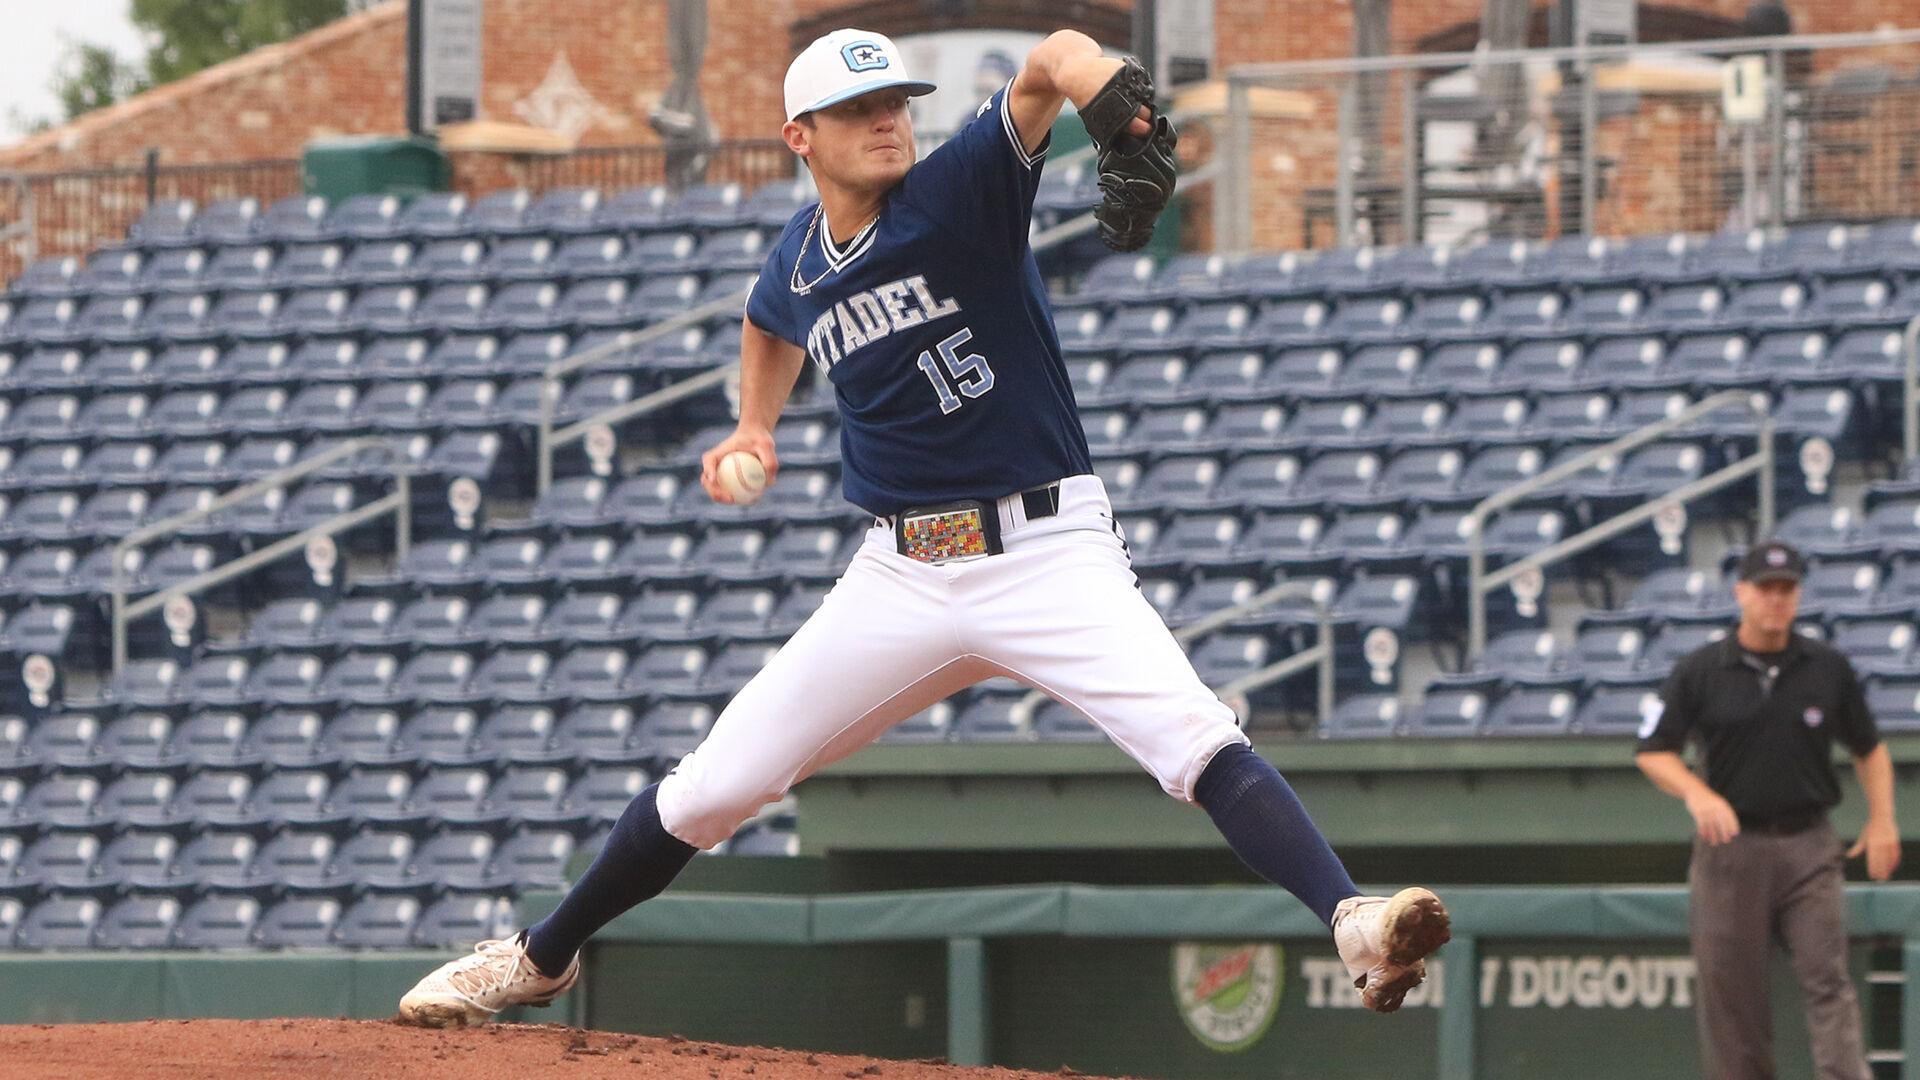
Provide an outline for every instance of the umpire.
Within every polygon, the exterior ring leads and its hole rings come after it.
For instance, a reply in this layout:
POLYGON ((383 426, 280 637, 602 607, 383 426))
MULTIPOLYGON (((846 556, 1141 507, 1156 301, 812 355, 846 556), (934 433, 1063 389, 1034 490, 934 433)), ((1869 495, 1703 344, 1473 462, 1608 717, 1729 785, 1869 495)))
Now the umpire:
POLYGON ((1684 801, 1697 829, 1689 871, 1691 941, 1698 972, 1698 1020, 1705 1071, 1710 1080, 1773 1080, 1768 968, 1774 940, 1786 946, 1805 999, 1816 1075, 1823 1080, 1869 1080, 1858 1006, 1848 971, 1840 844, 1826 817, 1841 796, 1831 754, 1836 738, 1849 749, 1868 804, 1868 822, 1847 857, 1865 854, 1870 878, 1885 881, 1900 863, 1890 758, 1876 731, 1858 677, 1841 653, 1793 631, 1804 564, 1798 552, 1783 542, 1765 542, 1746 552, 1733 591, 1741 613, 1737 633, 1681 658, 1643 719, 1635 761, 1659 789, 1684 801), (1703 748, 1705 780, 1688 769, 1679 754, 1690 736, 1703 748))

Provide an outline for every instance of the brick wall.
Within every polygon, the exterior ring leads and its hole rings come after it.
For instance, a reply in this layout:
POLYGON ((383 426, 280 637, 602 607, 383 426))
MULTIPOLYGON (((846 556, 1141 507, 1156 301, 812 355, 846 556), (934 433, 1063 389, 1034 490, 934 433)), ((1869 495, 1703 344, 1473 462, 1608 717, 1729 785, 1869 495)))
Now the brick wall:
MULTIPOLYGON (((149 146, 161 149, 164 162, 175 164, 294 156, 310 139, 335 134, 397 131, 404 125, 404 2, 396 0, 284 45, 266 49, 0 151, 0 168, 40 171, 137 164, 149 146)), ((547 0, 489 0, 484 17, 486 84, 482 109, 486 119, 568 127, 585 146, 654 143, 646 113, 667 89, 672 66, 666 45, 667 5, 659 0, 574 0, 559 9, 547 0)), ((707 62, 701 74, 702 94, 719 133, 726 138, 769 137, 779 116, 780 84, 795 22, 829 17, 844 0, 731 0, 710 4, 707 62)), ((1351 47, 1352 15, 1350 0, 1216 0, 1217 61, 1222 65, 1345 55, 1351 47)), ((1793 0, 1797 24, 1812 33, 1915 23, 1911 0, 1793 0)), ((1393 49, 1411 51, 1435 33, 1477 20, 1482 0, 1401 0, 1392 6, 1393 49)), ((1677 6, 1737 20, 1747 0, 1685 0, 1677 6)), ((1125 11, 1129 0, 1106 0, 1105 7, 1125 11)))

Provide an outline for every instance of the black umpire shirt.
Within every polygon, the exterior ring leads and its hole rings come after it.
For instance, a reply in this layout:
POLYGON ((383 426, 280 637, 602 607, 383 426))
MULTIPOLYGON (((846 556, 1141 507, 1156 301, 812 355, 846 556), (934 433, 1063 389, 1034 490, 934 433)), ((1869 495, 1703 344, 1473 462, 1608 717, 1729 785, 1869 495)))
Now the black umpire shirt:
POLYGON ((1829 646, 1793 632, 1784 651, 1761 658, 1740 647, 1734 634, 1682 657, 1663 685, 1658 703, 1650 705, 1641 725, 1638 751, 1681 751, 1690 736, 1702 740, 1709 786, 1727 800, 1745 826, 1785 825, 1812 820, 1840 801, 1840 791, 1832 760, 1832 744, 1838 738, 1857 757, 1871 752, 1880 742, 1859 679, 1847 658, 1829 646))

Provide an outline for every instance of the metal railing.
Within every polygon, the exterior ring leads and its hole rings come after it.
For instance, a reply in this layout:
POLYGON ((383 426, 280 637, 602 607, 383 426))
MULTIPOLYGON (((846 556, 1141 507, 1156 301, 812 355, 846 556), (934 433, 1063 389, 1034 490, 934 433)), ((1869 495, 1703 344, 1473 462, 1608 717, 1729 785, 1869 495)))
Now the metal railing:
POLYGON ((1314 244, 1315 223, 1327 222, 1337 244, 1453 242, 1478 236, 1535 239, 1577 233, 1618 235, 1774 225, 1803 220, 1865 220, 1920 213, 1920 174, 1910 150, 1920 135, 1920 83, 1910 78, 1920 28, 1871 32, 1341 58, 1237 66, 1225 73, 1227 113, 1219 135, 1226 174, 1215 209, 1215 249, 1223 253, 1314 244), (1292 168, 1275 168, 1255 149, 1254 124, 1263 125, 1260 145, 1287 145, 1292 168), (1751 57, 1733 73, 1727 62, 1751 57))
POLYGON ((1770 411, 1751 390, 1728 390, 1711 395, 1679 413, 1584 452, 1560 464, 1483 499, 1469 511, 1464 526, 1468 531, 1469 565, 1468 595, 1469 615, 1468 658, 1476 658, 1486 649, 1487 594, 1525 575, 1612 538, 1671 507, 1676 507, 1759 472, 1757 536, 1769 535, 1775 522, 1773 421, 1770 411), (1758 444, 1756 452, 1701 478, 1678 487, 1490 573, 1486 571, 1485 526, 1490 515, 1582 471, 1597 462, 1661 438, 1729 405, 1744 405, 1758 417, 1758 444))
MULTIPOLYGON (((1235 709, 1244 723, 1248 716, 1248 706, 1232 699, 1291 677, 1309 667, 1317 667, 1316 705, 1319 723, 1324 726, 1332 715, 1334 699, 1334 658, 1331 603, 1317 595, 1316 583, 1308 581, 1282 581, 1237 604, 1222 608, 1171 632, 1175 640, 1183 645, 1245 616, 1270 608, 1284 600, 1303 597, 1311 601, 1317 626, 1316 644, 1212 689, 1235 709)), ((1033 690, 1015 705, 1015 715, 1027 722, 1050 696, 1043 690, 1033 690)))
POLYGON ((403 559, 411 543, 411 484, 405 455, 386 437, 364 436, 345 441, 324 452, 236 488, 198 508, 176 514, 136 530, 113 546, 111 579, 112 671, 117 674, 127 660, 127 628, 134 620, 181 597, 190 596, 304 548, 312 540, 341 533, 389 513, 395 514, 395 556, 403 559), (332 517, 306 529, 130 603, 126 567, 129 552, 205 520, 220 511, 286 485, 371 448, 388 448, 393 461, 394 491, 381 498, 332 517))
MULTIPOLYGON (((645 415, 674 402, 723 384, 740 369, 737 358, 641 397, 588 416, 557 430, 553 425, 561 389, 561 377, 713 317, 742 311, 752 287, 750 283, 746 288, 647 327, 635 330, 549 364, 544 371, 536 440, 536 494, 544 495, 552 484, 554 451, 594 432, 645 415)), ((1029 244, 1036 254, 1090 230, 1098 224, 1090 211, 1038 233, 1029 244)), ((1217 163, 1211 163, 1181 176, 1176 195, 1187 194, 1213 184, 1223 174, 1217 163)), ((1094 147, 1086 146, 1062 155, 1053 165, 1062 168, 1093 155, 1094 147)), ((1193 114, 1175 111, 1168 114, 1177 121, 1191 119, 1193 114)))
MULTIPOLYGON (((582 186, 611 191, 624 188, 669 183, 669 161, 678 151, 661 144, 580 148, 564 154, 534 156, 526 163, 524 184, 535 196, 558 187, 582 186)), ((719 141, 701 149, 706 183, 738 182, 748 191, 769 182, 795 179, 798 161, 780 139, 719 141)), ((470 191, 473 196, 484 192, 470 191)))
POLYGON ((37 258, 38 247, 33 190, 25 174, 9 173, 0 176, 0 184, 5 184, 4 195, 0 195, 0 219, 8 222, 0 228, 0 281, 10 280, 13 271, 29 265, 37 258))
POLYGON ((30 216, 32 239, 25 253, 0 248, 0 282, 11 282, 33 257, 86 254, 103 244, 118 242, 156 199, 190 199, 201 205, 220 200, 247 197, 257 198, 263 208, 271 201, 302 192, 301 165, 297 159, 279 159, 222 164, 160 165, 156 155, 150 155, 144 167, 108 168, 56 173, 26 173, 17 175, 30 216))

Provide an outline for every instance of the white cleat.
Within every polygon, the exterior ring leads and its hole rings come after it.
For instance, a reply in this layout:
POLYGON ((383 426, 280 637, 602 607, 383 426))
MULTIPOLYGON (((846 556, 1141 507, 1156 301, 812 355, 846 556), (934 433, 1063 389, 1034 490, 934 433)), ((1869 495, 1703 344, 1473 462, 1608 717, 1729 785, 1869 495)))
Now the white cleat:
POLYGON ((1334 915, 1333 934, 1339 952, 1368 1010, 1385 1013, 1397 1010, 1408 992, 1425 980, 1424 958, 1450 939, 1450 918, 1437 896, 1426 888, 1404 888, 1392 897, 1353 897, 1339 903, 1334 915))
POLYGON ((473 953, 442 965, 415 985, 400 1001, 398 1019, 403 1023, 436 1028, 461 1027, 484 1024, 506 1008, 519 1005, 544 1007, 573 986, 579 976, 579 961, 576 956, 562 975, 553 979, 541 973, 525 952, 525 931, 508 939, 479 942, 473 953))

